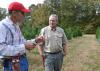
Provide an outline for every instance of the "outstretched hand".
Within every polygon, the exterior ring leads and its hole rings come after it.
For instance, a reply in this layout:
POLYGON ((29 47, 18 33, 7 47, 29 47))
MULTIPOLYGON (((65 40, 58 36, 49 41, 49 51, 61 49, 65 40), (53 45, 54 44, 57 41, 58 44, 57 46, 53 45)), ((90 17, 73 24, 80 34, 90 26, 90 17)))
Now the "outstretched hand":
POLYGON ((43 36, 37 36, 34 41, 34 39, 33 40, 29 40, 25 43, 25 48, 29 50, 31 50, 36 47, 35 46, 37 45, 37 43, 42 43, 44 41, 44 37, 43 36), (35 41, 35 42, 34 42, 35 41))
POLYGON ((36 46, 30 41, 29 41, 25 43, 25 48, 29 50, 31 50, 36 46))
POLYGON ((44 42, 44 36, 39 36, 35 38, 36 43, 39 43, 44 42))

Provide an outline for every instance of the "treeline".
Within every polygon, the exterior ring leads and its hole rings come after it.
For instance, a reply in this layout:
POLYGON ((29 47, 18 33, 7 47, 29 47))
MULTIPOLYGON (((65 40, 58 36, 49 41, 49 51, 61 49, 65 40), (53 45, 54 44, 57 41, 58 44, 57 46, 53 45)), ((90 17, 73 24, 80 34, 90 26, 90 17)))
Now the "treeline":
POLYGON ((51 13, 56 13, 59 17, 59 23, 58 25, 64 29, 66 33, 66 34, 69 38, 70 39, 74 37, 76 37, 80 35, 82 35, 82 33, 94 33, 96 32, 96 28, 100 25, 100 19, 99 15, 100 11, 100 1, 98 0, 93 1, 95 0, 45 0, 43 4, 40 4, 36 5, 32 4, 29 8, 31 11, 31 16, 29 16, 27 21, 29 21, 25 24, 24 23, 24 29, 25 29, 25 25, 26 25, 27 30, 23 30, 25 35, 28 39, 29 35, 28 33, 29 31, 31 38, 33 34, 34 36, 35 38, 35 35, 39 33, 40 29, 45 26, 48 25, 48 18, 51 13), (32 26, 28 29, 28 25, 32 26), (33 29, 32 31, 31 28, 33 29), (33 33, 31 32, 33 31, 33 33))
POLYGON ((32 4, 29 8, 31 11, 30 13, 26 15, 26 19, 23 27, 22 30, 26 38, 30 38, 29 39, 36 36, 37 35, 38 35, 41 28, 48 25, 48 19, 50 15, 50 14, 55 13, 59 16, 59 21, 58 25, 64 29, 66 33, 66 34, 69 38, 70 39, 74 37, 76 37, 83 34, 84 33, 89 33, 94 34, 96 32, 96 28, 100 25, 100 0, 45 0, 43 4, 40 4, 36 5, 32 4))

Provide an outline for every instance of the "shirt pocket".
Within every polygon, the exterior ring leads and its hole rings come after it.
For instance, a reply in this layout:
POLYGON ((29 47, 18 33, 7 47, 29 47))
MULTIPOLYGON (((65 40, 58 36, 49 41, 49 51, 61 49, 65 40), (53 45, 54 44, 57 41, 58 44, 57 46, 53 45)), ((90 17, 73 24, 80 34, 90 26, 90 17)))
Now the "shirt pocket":
POLYGON ((57 39, 58 38, 62 38, 63 35, 61 34, 56 34, 57 39))
POLYGON ((56 40, 60 42, 62 42, 62 36, 64 35, 60 34, 57 34, 56 36, 56 40))
POLYGON ((57 38, 56 39, 57 45, 61 47, 62 47, 62 39, 63 35, 61 34, 56 35, 57 38))

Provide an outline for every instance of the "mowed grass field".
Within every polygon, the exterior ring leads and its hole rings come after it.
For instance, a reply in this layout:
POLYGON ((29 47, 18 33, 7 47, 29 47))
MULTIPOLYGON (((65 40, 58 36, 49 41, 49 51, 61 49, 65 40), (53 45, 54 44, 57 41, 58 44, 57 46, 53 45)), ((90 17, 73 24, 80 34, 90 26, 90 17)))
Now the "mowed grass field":
MULTIPOLYGON (((95 38, 95 35, 84 35, 83 37, 79 37, 71 40, 68 42, 68 47, 67 51, 68 51, 66 56, 65 56, 63 64, 62 71, 100 71, 100 44, 98 44, 95 38)), ((27 55, 29 63, 29 71, 44 71, 43 63, 42 62, 42 57, 38 54, 37 49, 38 48, 33 49, 35 50, 27 51, 27 55)), ((0 68, 2 68, 1 66, 0 68)), ((0 70, 2 71, 2 69, 0 70)))

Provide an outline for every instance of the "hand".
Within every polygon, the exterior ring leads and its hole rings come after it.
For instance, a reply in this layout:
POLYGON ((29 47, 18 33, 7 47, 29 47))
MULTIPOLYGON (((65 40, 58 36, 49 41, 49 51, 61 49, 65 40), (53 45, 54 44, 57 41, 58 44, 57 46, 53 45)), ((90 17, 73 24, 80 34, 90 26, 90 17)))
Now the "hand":
POLYGON ((67 54, 67 52, 63 52, 63 55, 66 56, 67 54))
POLYGON ((29 41, 25 43, 25 48, 29 50, 33 50, 31 49, 35 48, 35 45, 31 42, 29 41))
POLYGON ((35 38, 36 43, 39 43, 44 41, 44 36, 39 36, 35 38))

